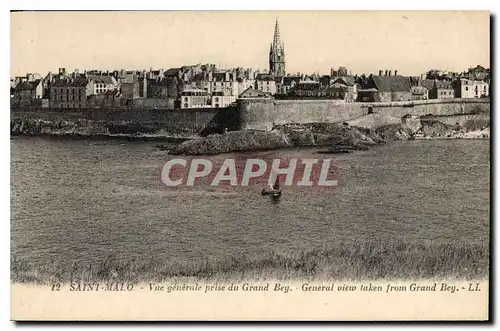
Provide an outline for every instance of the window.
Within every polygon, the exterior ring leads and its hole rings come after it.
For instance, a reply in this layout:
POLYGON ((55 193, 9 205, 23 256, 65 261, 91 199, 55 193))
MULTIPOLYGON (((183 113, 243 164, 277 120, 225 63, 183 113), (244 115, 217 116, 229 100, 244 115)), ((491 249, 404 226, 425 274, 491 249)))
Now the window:
POLYGON ((468 91, 468 87, 466 85, 465 90, 466 91, 468 91))
POLYGON ((188 100, 187 96, 186 98, 185 96, 184 101, 187 102, 188 100))
POLYGON ((184 105, 184 108, 188 108, 188 104, 186 102, 184 105))
POLYGON ((219 100, 219 98, 217 96, 215 99, 215 102, 218 102, 219 100))

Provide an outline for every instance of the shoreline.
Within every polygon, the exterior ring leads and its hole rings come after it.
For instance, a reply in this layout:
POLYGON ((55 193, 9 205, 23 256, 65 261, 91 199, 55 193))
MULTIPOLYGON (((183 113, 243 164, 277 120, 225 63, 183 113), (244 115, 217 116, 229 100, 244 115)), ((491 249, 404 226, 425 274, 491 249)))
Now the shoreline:
POLYGON ((398 140, 439 140, 462 139, 489 140, 490 136, 489 122, 487 127, 482 127, 483 123, 475 123, 471 126, 448 125, 436 121, 432 122, 425 122, 417 129, 401 123, 383 125, 375 128, 367 128, 347 125, 347 123, 337 124, 316 123, 307 125, 295 125, 277 126, 271 131, 242 130, 229 132, 224 134, 214 134, 185 141, 171 149, 165 148, 172 155, 185 155, 189 156, 214 155, 236 152, 249 152, 263 150, 276 150, 290 148, 310 147, 315 148, 328 148, 327 153, 335 154, 340 151, 346 151, 367 150, 375 146, 398 140))

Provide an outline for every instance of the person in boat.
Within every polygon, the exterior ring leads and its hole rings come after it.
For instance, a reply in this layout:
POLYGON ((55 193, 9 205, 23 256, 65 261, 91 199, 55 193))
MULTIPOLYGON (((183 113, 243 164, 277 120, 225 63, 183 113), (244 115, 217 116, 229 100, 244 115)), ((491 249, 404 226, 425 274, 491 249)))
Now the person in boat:
POLYGON ((267 190, 266 188, 263 189, 261 193, 263 195, 270 195, 274 197, 278 197, 281 196, 281 192, 279 182, 279 178, 277 177, 275 182, 271 189, 267 190))

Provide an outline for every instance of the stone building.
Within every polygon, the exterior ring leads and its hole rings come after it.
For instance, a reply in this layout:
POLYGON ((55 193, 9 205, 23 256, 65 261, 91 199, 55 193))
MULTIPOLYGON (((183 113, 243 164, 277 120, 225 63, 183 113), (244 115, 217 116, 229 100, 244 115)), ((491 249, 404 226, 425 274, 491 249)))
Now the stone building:
POLYGON ((122 104, 122 98, 121 94, 119 90, 108 90, 103 93, 90 95, 87 99, 87 108, 119 108, 122 104))
POLYGON ((296 76, 286 76, 281 78, 281 83, 276 93, 278 94, 285 95, 289 94, 292 89, 300 82, 303 80, 303 77, 299 75, 294 75, 296 76))
POLYGON ((209 73, 210 87, 210 93, 218 92, 222 92, 226 95, 238 96, 238 87, 239 83, 234 73, 227 71, 225 72, 209 73))
POLYGON ((428 100, 429 98, 429 90, 427 87, 423 86, 417 86, 419 85, 415 86, 411 86, 412 100, 428 100))
POLYGON ((489 84, 483 81, 472 80, 465 78, 456 81, 455 90, 455 94, 457 98, 481 98, 489 96, 489 84))
POLYGON ((118 83, 114 76, 108 75, 100 75, 88 74, 86 78, 87 78, 88 82, 88 86, 87 95, 100 94, 110 90, 116 90, 118 87, 118 83))
POLYGON ((277 91, 276 86, 275 76, 268 74, 258 74, 255 81, 256 82, 255 87, 257 90, 274 95, 277 91))
POLYGON ((305 97, 309 98, 320 97, 326 97, 326 92, 321 86, 320 82, 316 81, 308 80, 300 81, 293 89, 289 94, 296 97, 305 97))
POLYGON ((80 78, 76 79, 65 77, 54 81, 50 86, 50 92, 49 103, 51 108, 83 108, 87 107, 87 91, 90 89, 88 80, 80 78))
POLYGON ((211 96, 206 91, 199 89, 187 89, 181 92, 180 107, 183 108, 198 108, 211 107, 211 96))
POLYGON ((412 100, 411 82, 409 77, 401 76, 393 76, 389 71, 387 75, 381 76, 382 75, 377 76, 371 75, 364 84, 358 91, 358 100, 362 102, 382 102, 405 101, 412 100))
POLYGON ((221 91, 216 91, 212 93, 211 100, 211 106, 215 108, 221 108, 230 106, 230 105, 236 101, 236 96, 235 96, 231 94, 227 94, 227 92, 221 91))
POLYGON ((120 87, 121 97, 124 100, 132 100, 140 98, 145 98, 147 95, 147 80, 146 76, 140 77, 138 73, 131 71, 119 73, 117 81, 120 87))
POLYGON ((11 105, 15 107, 23 108, 38 107, 42 107, 42 100, 44 96, 43 79, 36 79, 38 80, 30 81, 26 80, 19 83, 12 89, 11 105))
POLYGON ((255 86, 256 83, 254 79, 251 79, 247 77, 239 77, 237 78, 238 84, 238 92, 237 94, 238 96, 242 94, 242 93, 250 88, 256 87, 255 86))
POLYGON ((334 99, 338 99, 343 100, 347 102, 356 102, 358 95, 358 85, 355 81, 354 77, 350 76, 346 76, 342 77, 339 77, 333 80, 330 86, 326 90, 326 96, 334 99))
POLYGON ((455 91, 453 85, 452 87, 452 82, 448 81, 444 81, 436 80, 433 87, 429 92, 429 99, 451 99, 455 97, 455 91))

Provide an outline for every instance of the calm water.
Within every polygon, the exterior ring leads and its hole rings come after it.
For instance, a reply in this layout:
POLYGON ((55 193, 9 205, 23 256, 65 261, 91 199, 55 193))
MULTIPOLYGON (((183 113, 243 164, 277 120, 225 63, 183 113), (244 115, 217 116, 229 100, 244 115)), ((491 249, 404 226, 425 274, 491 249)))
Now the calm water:
MULTIPOLYGON (((113 141, 63 140, 17 137, 11 140, 11 251, 13 256, 34 261, 83 262, 98 261, 111 255, 127 259, 153 259, 158 260, 203 258, 231 254, 257 254, 271 250, 289 250, 309 248, 333 242, 357 239, 386 240, 404 238, 411 240, 429 239, 443 241, 487 241, 489 236, 490 180, 489 141, 466 140, 393 142, 373 149, 334 157, 341 170, 338 187, 324 190, 287 188, 280 204, 274 204, 260 195, 261 185, 243 189, 218 188, 211 190, 204 188, 169 189, 160 182, 160 170, 168 158, 165 153, 154 148, 153 143, 113 141)), ((319 158, 314 149, 280 151, 280 157, 319 158)), ((267 153, 252 153, 253 158, 267 153)))

